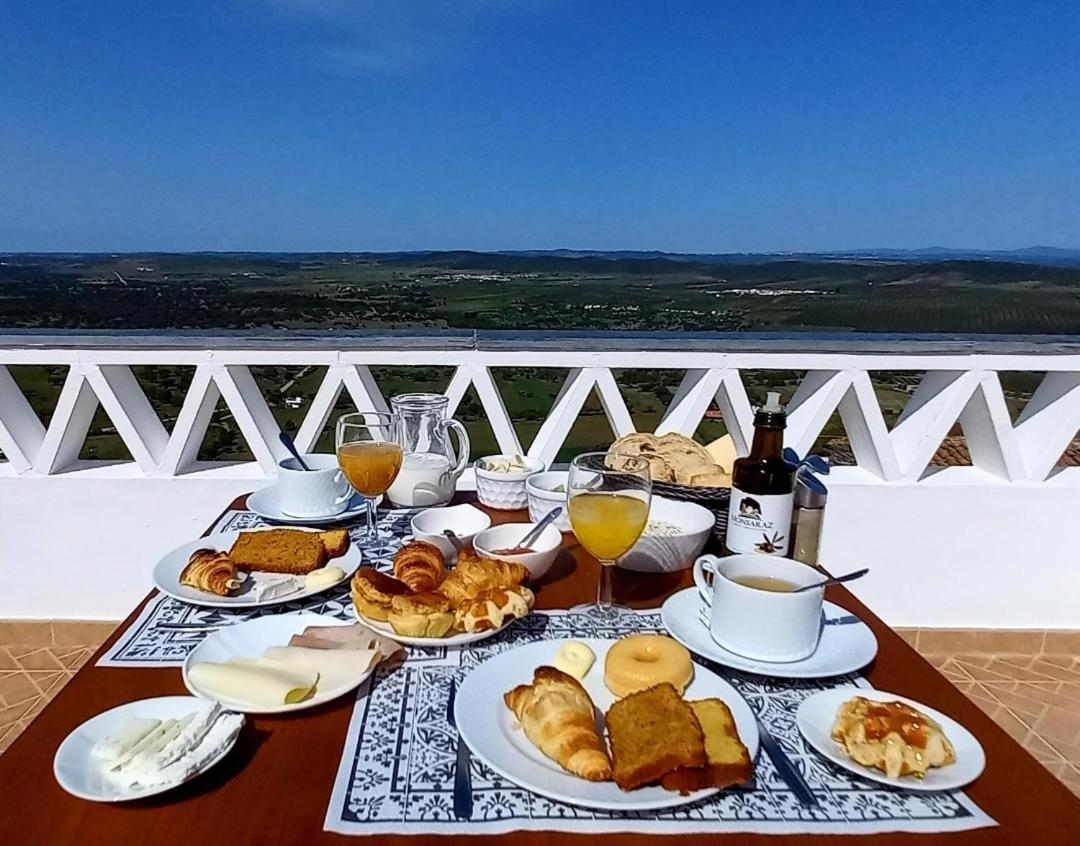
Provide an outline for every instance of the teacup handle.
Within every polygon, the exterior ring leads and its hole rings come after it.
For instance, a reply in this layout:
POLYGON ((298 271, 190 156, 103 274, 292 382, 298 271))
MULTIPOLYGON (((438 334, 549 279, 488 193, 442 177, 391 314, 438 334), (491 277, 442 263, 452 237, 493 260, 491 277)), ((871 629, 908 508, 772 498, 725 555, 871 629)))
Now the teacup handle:
POLYGON ((711 579, 706 579, 706 573, 715 578, 720 560, 714 555, 703 555, 695 560, 693 568, 693 578, 701 599, 707 604, 711 605, 713 587, 711 579))
POLYGON ((339 469, 335 475, 334 480, 335 483, 339 483, 344 479, 346 483, 344 493, 335 498, 334 503, 336 505, 340 505, 348 502, 352 499, 354 492, 350 483, 345 478, 343 472, 339 469))

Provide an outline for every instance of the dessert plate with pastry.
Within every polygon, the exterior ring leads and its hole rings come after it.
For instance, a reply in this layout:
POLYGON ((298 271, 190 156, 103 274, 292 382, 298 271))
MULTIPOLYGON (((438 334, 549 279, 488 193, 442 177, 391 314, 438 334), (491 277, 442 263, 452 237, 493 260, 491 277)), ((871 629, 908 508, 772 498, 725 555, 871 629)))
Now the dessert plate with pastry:
POLYGON ((362 561, 360 549, 351 543, 347 529, 323 530, 261 527, 257 529, 218 533, 184 544, 164 556, 154 567, 153 580, 158 589, 179 600, 196 605, 233 608, 263 607, 305 598, 343 583, 355 573, 362 561))
POLYGON ((690 803, 752 780, 753 763, 759 746, 755 716, 737 690, 713 672, 692 663, 688 650, 664 635, 632 635, 615 641, 599 639, 537 641, 494 656, 473 670, 458 689, 454 714, 461 740, 489 767, 522 787, 555 800, 588 808, 622 811, 656 810, 690 803))
POLYGON ((292 712, 311 708, 350 692, 366 680, 378 664, 396 656, 402 651, 399 644, 373 632, 365 626, 322 615, 302 612, 264 616, 223 628, 206 637, 188 656, 182 668, 183 680, 189 691, 199 697, 217 702, 234 711, 263 714, 292 712))
POLYGON ((360 568, 353 577, 350 586, 357 618, 377 632, 405 644, 455 646, 471 643, 493 636, 515 620, 529 615, 534 603, 533 592, 523 584, 530 573, 523 565, 483 558, 473 550, 464 550, 458 555, 455 567, 448 571, 442 551, 435 545, 422 541, 412 541, 402 546, 393 560, 393 575, 368 567, 360 568))
POLYGON ((868 688, 844 687, 821 691, 802 701, 795 716, 798 728, 809 744, 819 753, 840 767, 865 778, 905 790, 928 792, 957 789, 975 780, 985 768, 985 754, 980 743, 968 730, 947 715, 907 697, 868 688))

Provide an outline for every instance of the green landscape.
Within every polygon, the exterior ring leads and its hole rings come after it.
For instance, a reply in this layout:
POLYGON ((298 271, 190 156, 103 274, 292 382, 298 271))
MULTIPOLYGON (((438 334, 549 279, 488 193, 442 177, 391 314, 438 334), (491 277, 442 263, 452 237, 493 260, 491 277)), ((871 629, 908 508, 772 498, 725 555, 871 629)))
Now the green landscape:
MULTIPOLYGON (((755 257, 734 259, 619 255, 493 254, 460 252, 408 254, 270 254, 0 255, 0 327, 21 329, 168 330, 237 330, 294 329, 339 331, 397 328, 432 329, 840 332, 1047 334, 1080 334, 1080 267, 969 258, 898 259, 889 257, 755 257)), ((563 369, 496 370, 495 377, 523 445, 528 444, 551 406, 566 373, 563 369)), ((295 431, 323 376, 322 368, 252 367, 263 394, 283 428, 295 431)), ((682 376, 676 371, 627 370, 614 373, 638 428, 649 431, 658 423, 682 376)), ((193 368, 135 367, 135 374, 167 428, 174 422, 193 368)), ((372 371, 386 397, 407 390, 444 390, 452 374, 449 367, 382 367, 372 371)), ((12 375, 46 423, 64 381, 64 368, 11 367, 12 375)), ((224 404, 219 406, 199 456, 209 460, 243 460, 250 456, 224 404)), ((572 430, 560 460, 586 448, 607 446, 613 436, 595 395, 572 430)), ((879 372, 872 377, 889 424, 898 415, 918 380, 918 374, 879 372)), ((115 460, 129 456, 100 409, 83 449, 84 458, 115 460)), ((470 429, 476 455, 495 451, 495 441, 472 388, 457 413, 470 429)), ((802 373, 762 371, 742 374, 752 401, 761 401, 767 389, 778 388, 789 398, 802 373)), ((1037 384, 1036 375, 1001 374, 1014 415, 1037 384)), ((709 416, 697 434, 706 441, 724 433, 722 420, 709 416)), ((819 449, 844 433, 837 417, 824 431, 819 449)), ((319 448, 330 449, 326 431, 319 448)))

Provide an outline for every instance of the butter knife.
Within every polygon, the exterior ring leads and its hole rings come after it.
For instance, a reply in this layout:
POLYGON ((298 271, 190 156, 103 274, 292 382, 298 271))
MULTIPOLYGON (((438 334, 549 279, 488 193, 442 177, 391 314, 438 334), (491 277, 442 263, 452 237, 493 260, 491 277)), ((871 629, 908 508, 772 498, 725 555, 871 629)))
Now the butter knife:
MULTIPOLYGON (((467 744, 461 739, 459 733, 457 743, 457 754, 454 773, 453 808, 455 816, 460 819, 470 819, 473 812, 473 796, 471 780, 471 753, 467 744)), ((451 677, 450 688, 447 710, 447 721, 452 728, 457 731, 454 709, 456 696, 456 679, 451 677)))
POLYGON ((816 807, 818 803, 809 787, 801 775, 775 739, 766 728, 760 717, 755 714, 762 745, 783 780, 802 804, 809 807, 816 807))

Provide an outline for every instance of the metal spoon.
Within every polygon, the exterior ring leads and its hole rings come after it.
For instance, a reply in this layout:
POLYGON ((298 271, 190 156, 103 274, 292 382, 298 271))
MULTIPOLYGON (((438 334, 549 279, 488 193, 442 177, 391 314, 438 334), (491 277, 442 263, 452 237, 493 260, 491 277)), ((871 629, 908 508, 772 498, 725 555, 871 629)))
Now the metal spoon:
POLYGON ((521 548, 531 549, 532 544, 538 539, 543 530, 557 518, 562 513, 562 506, 557 506, 546 514, 522 540, 518 546, 521 548))
POLYGON ((464 545, 462 541, 452 529, 444 529, 443 533, 448 539, 454 547, 456 551, 460 553, 464 549, 464 545))
POLYGON ((306 464, 298 451, 292 438, 287 432, 281 431, 279 434, 279 439, 286 448, 296 460, 301 468, 305 471, 310 472, 310 468, 306 464))
POLYGON ((796 593, 840 583, 847 582, 860 578, 869 572, 869 567, 856 571, 843 575, 829 578, 820 582, 792 590, 791 593, 796 593))

